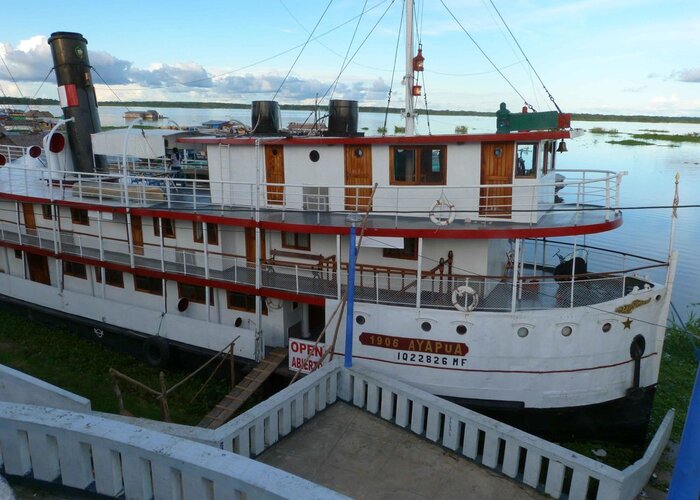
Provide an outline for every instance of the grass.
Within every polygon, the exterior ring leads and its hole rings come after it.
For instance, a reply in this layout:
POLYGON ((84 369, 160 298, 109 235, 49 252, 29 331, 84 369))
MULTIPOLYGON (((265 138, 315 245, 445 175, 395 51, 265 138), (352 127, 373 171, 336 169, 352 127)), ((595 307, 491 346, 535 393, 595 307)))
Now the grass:
POLYGON ((590 132, 588 133, 595 134, 617 135, 620 133, 617 129, 607 129, 600 127, 593 127, 587 131, 590 132))
MULTIPOLYGON (((678 324, 667 330, 659 377, 649 429, 647 442, 651 440, 658 427, 669 409, 675 408, 675 416, 670 439, 675 442, 680 441, 698 365, 693 352, 694 347, 690 335, 700 336, 700 318, 691 317, 686 324, 687 331, 678 324)), ((565 447, 589 457, 596 459, 591 451, 602 447, 608 455, 601 461, 615 468, 623 469, 640 458, 645 450, 645 446, 637 447, 622 446, 608 442, 590 441, 589 442, 563 443, 565 447)))
MULTIPOLYGON (((159 369, 153 368, 126 354, 120 353, 61 329, 47 327, 20 316, 0 311, 0 363, 24 372, 91 400, 93 410, 111 413, 118 413, 117 403, 109 373, 110 366, 152 388, 159 388, 159 369)), ((184 385, 168 397, 171 419, 177 423, 195 425, 229 390, 227 382, 215 377, 194 402, 190 401, 210 374, 206 368, 202 377, 197 377, 184 385)), ((124 396, 125 408, 135 416, 160 420, 160 406, 152 396, 144 395, 125 383, 120 382, 120 387, 124 396)), ((182 371, 164 369, 167 387, 172 386, 187 374, 182 371)))
POLYGON ((624 139, 622 140, 616 140, 606 141, 607 143, 628 146, 639 146, 656 145, 650 142, 640 140, 632 139, 624 139))
POLYGON ((631 135, 633 139, 642 140, 655 140, 675 142, 683 142, 700 143, 700 133, 694 132, 693 133, 683 134, 648 133, 633 134, 631 135))

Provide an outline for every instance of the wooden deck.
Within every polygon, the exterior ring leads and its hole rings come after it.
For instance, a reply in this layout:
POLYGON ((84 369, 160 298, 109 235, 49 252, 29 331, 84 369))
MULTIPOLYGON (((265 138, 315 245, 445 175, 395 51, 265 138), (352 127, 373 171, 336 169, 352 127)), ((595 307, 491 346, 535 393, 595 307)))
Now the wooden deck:
POLYGON ((278 348, 273 350, 228 394, 202 419, 198 426, 211 429, 217 428, 231 419, 234 415, 254 393, 271 375, 285 359, 287 355, 287 349, 283 348, 278 348))

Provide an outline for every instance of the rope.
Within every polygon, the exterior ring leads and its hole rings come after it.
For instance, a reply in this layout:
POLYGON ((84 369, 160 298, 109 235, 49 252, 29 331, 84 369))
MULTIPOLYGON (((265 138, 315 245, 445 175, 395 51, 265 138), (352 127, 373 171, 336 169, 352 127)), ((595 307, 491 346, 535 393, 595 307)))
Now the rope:
POLYGON ((24 98, 24 95, 23 95, 20 87, 15 79, 2 54, 0 54, 0 60, 3 64, 7 71, 13 83, 14 83, 18 90, 20 97, 24 98))
MULTIPOLYGON (((358 30, 362 19, 366 9, 368 0, 365 0, 362 10, 356 24, 349 44, 343 59, 343 63, 341 65, 341 74, 344 69, 348 56, 358 30)), ((332 90, 329 99, 332 99, 336 89, 339 80, 340 74, 336 80, 332 90)))
POLYGON ((41 89, 46 82, 49 77, 52 73, 53 73, 54 69, 53 66, 49 71, 44 79, 34 94, 30 99, 27 104, 25 110, 25 112, 30 108, 31 102, 34 98, 35 99, 41 89))
MULTIPOLYGON (((95 67, 91 67, 91 68, 110 91, 116 98, 119 102, 123 103, 122 99, 120 99, 119 95, 115 92, 101 75, 95 67)), ((125 107, 127 111, 130 111, 129 107, 124 104, 124 108, 125 107)))
POLYGON ((456 17, 443 0, 440 0, 440 2, 457 24, 468 37, 487 60, 508 84, 512 89, 522 100, 528 108, 534 111, 534 108, 517 89, 486 53, 456 17))
POLYGON ((425 109, 428 131, 428 135, 432 135, 431 131, 430 122, 430 117, 428 105, 427 92, 425 84, 425 79, 424 72, 421 72, 421 77, 423 88, 423 92, 425 105, 425 109))
POLYGON ((498 9, 494 4, 493 0, 488 0, 496 12, 506 28, 508 32, 511 36, 528 64, 536 76, 543 88, 547 94, 550 100, 554 105, 559 113, 563 113, 556 102, 554 98, 545 85, 540 76, 525 53, 514 34, 512 32, 509 26, 506 22, 498 9))
MULTIPOLYGON (((401 31, 400 27, 397 31, 397 41, 396 45, 391 79, 390 86, 388 93, 387 104, 384 116, 384 119, 382 136, 386 135, 389 110, 390 106, 391 98, 395 75, 398 56, 399 44, 400 46, 401 31)), ((403 23, 403 18, 405 10, 405 3, 402 3, 402 10, 400 18, 400 26, 403 23)))
POLYGON ((311 32, 307 38, 297 56, 288 71, 274 95, 272 99, 273 101, 276 98, 299 59, 303 53, 306 47, 311 40, 313 35, 329 9, 333 2, 333 0, 329 0, 328 4, 311 32))

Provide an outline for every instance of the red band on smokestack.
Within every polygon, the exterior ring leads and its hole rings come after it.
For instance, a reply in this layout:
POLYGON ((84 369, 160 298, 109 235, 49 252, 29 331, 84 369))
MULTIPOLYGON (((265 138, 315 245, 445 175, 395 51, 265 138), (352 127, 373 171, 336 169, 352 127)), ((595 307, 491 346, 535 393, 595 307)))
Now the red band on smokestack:
POLYGON ((61 108, 76 106, 80 105, 79 104, 76 85, 74 84, 66 84, 68 85, 59 86, 58 89, 60 104, 61 108))

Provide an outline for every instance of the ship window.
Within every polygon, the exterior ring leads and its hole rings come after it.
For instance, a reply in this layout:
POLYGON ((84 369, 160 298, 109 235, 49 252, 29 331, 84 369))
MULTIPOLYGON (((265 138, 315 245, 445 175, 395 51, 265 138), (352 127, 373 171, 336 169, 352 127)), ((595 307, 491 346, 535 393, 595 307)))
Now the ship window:
MULTIPOLYGON (((239 292, 227 291, 227 308, 249 312, 255 312, 255 306, 256 296, 239 292)), ((267 314, 267 305, 265 300, 261 300, 262 310, 262 314, 267 314)))
POLYGON ((390 159, 390 184, 395 185, 405 184, 420 185, 444 185, 446 181, 446 146, 411 146, 409 147, 393 147, 390 159))
POLYGON ((538 145, 537 143, 518 143, 517 148, 516 161, 515 178, 534 178, 536 175, 536 161, 538 145))
POLYGON ((23 258, 22 251, 20 250, 15 249, 14 252, 15 258, 17 259, 21 259, 23 258))
MULTIPOLYGON (((122 288, 124 287, 123 273, 121 271, 110 269, 105 268, 105 272, 106 284, 112 286, 122 288)), ((100 267, 95 267, 95 276, 98 283, 102 283, 102 272, 100 267)))
MULTIPOLYGON (((213 245, 218 245, 218 226, 215 224, 207 223, 207 238, 208 244, 213 245)), ((204 239, 203 230, 203 222, 193 221, 193 237, 195 242, 199 243, 203 243, 204 239)))
POLYGON ((63 269, 64 275, 78 278, 83 279, 87 278, 86 268, 85 264, 77 263, 69 261, 63 261, 63 269))
POLYGON ((282 247, 286 248, 302 250, 310 250, 310 233, 305 233, 282 232, 282 247))
POLYGON ((165 218, 161 219, 155 217, 153 218, 154 236, 160 236, 160 229, 161 223, 163 228, 163 236, 167 238, 176 238, 175 227, 175 222, 173 219, 169 219, 165 218), (161 221, 159 224, 159 220, 161 221))
POLYGON ((134 277, 134 288, 138 291, 162 296, 163 292, 163 284, 162 279, 144 276, 136 275, 135 273, 134 277))
POLYGON ((41 205, 42 209, 43 218, 47 220, 52 220, 53 218, 52 210, 52 206, 47 204, 43 204, 41 205))
MULTIPOLYGON (((187 298, 190 302, 204 304, 206 303, 206 287, 202 286, 183 283, 178 283, 178 294, 180 299, 187 298)), ((214 307, 214 297, 213 288, 209 288, 209 305, 214 307)))
POLYGON ((74 224, 83 225, 89 225, 88 211, 84 209, 71 208, 71 219, 74 224))
POLYGON ((403 248, 383 248, 383 257, 388 258, 408 259, 417 260, 418 242, 418 238, 404 238, 404 243, 403 248))

